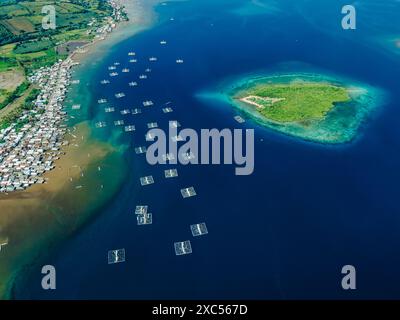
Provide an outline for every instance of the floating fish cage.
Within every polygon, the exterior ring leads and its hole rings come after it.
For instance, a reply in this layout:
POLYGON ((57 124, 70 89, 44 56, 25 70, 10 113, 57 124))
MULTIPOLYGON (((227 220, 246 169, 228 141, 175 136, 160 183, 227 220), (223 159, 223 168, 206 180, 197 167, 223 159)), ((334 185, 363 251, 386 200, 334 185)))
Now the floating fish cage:
POLYGON ((132 110, 132 115, 139 114, 142 112, 141 109, 137 108, 133 109, 132 110))
POLYGON ((112 250, 108 251, 108 264, 113 264, 125 262, 125 249, 114 249, 116 250, 112 250))
POLYGON ((148 225, 152 224, 152 214, 150 213, 145 213, 147 214, 143 214, 137 215, 137 225, 148 225))
POLYGON ((180 135, 176 135, 178 136, 172 136, 171 139, 174 143, 175 142, 184 141, 183 137, 180 135))
POLYGON ((170 128, 177 128, 181 126, 179 122, 177 121, 170 121, 169 124, 170 128))
POLYGON ((136 63, 137 61, 137 59, 130 59, 129 62, 132 63, 136 63))
POLYGON ((162 108, 163 113, 168 113, 173 112, 173 109, 169 107, 165 107, 167 108, 162 108))
POLYGON ((131 71, 129 70, 131 69, 126 68, 122 69, 123 74, 124 73, 127 73, 131 71))
POLYGON ((145 140, 148 141, 154 141, 155 137, 154 135, 149 132, 149 134, 148 132, 145 136, 145 140))
POLYGON ((192 248, 190 240, 186 240, 188 241, 176 242, 174 244, 175 253, 177 256, 182 255, 191 254, 192 252, 192 248))
POLYGON ((168 153, 163 155, 162 156, 163 161, 168 161, 175 160, 175 155, 172 153, 168 153))
POLYGON ((107 102, 107 100, 103 98, 104 99, 99 99, 98 102, 99 104, 103 104, 107 102))
POLYGON ((246 121, 240 116, 235 116, 234 119, 239 123, 243 123, 246 121))
POLYGON ((141 177, 140 180, 141 185, 144 186, 149 185, 154 183, 154 180, 152 176, 151 175, 149 176, 141 177))
POLYGON ((166 178, 171 178, 178 177, 178 173, 177 169, 169 169, 164 171, 165 177, 166 178))
POLYGON ((72 105, 71 109, 72 107, 72 110, 78 110, 82 107, 81 106, 80 104, 74 104, 76 105, 72 105))
POLYGON ((129 86, 133 87, 138 85, 137 82, 129 82, 129 86))
POLYGON ((130 110, 129 109, 125 109, 120 111, 121 115, 126 115, 130 113, 130 110))
POLYGON ((113 107, 108 107, 104 109, 106 113, 110 113, 115 111, 115 108, 113 107))
POLYGON ((192 152, 188 152, 186 153, 182 153, 181 155, 183 160, 188 161, 195 159, 195 154, 192 152))
POLYGON ((103 80, 99 83, 104 84, 108 84, 111 82, 108 80, 103 80))
POLYGON ((190 225, 191 232, 194 237, 200 236, 208 234, 208 230, 205 223, 198 223, 200 224, 196 224, 190 225))
POLYGON ((133 125, 128 125, 130 126, 125 126, 124 130, 126 131, 124 132, 131 132, 135 131, 135 126, 133 125))
POLYGON ((147 125, 148 129, 157 128, 158 126, 157 122, 151 122, 153 123, 148 123, 147 125))
POLYGON ((134 56, 137 54, 134 52, 130 52, 129 51, 128 56, 134 56))
POLYGON ((113 77, 118 76, 118 73, 117 72, 113 72, 109 74, 112 78, 113 77))
POLYGON ((125 97, 125 94, 122 92, 115 94, 115 96, 116 98, 120 98, 125 97))
POLYGON ((146 101, 144 101, 143 104, 143 106, 152 106, 155 104, 150 100, 146 101))
POLYGON ((137 205, 135 209, 135 214, 138 215, 147 214, 148 210, 148 206, 146 205, 137 205))
POLYGON ((116 126, 120 126, 124 125, 124 120, 117 120, 115 121, 114 122, 115 127, 116 126))
POLYGON ((147 152, 147 148, 144 146, 140 147, 136 147, 135 149, 135 153, 138 154, 142 154, 147 152))
POLYGON ((197 195, 195 191, 194 187, 189 187, 187 188, 181 189, 181 194, 183 198, 187 198, 192 197, 197 195))
POLYGON ((102 128, 107 126, 106 122, 97 122, 96 124, 95 122, 95 127, 98 128, 102 128))

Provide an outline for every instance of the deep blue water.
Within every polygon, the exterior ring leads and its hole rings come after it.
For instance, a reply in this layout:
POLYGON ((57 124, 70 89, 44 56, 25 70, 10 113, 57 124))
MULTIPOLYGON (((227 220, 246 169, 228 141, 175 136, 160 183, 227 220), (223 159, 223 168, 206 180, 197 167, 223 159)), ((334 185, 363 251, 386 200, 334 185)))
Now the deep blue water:
POLYGON ((379 6, 380 1, 361 1, 358 31, 343 31, 340 27, 342 1, 280 1, 276 10, 259 14, 243 15, 234 10, 251 1, 234 1, 198 0, 157 7, 161 20, 155 27, 117 45, 98 67, 90 87, 94 97, 90 117, 109 121, 111 130, 113 118, 137 125, 134 135, 124 134, 122 141, 131 145, 126 155, 129 173, 122 189, 94 220, 55 252, 44 264, 53 264, 57 270, 57 291, 42 291, 40 268, 34 268, 26 284, 17 290, 16 298, 53 299, 105 299, 242 298, 246 299, 335 298, 400 298, 400 214, 399 193, 400 169, 399 83, 400 57, 385 51, 370 41, 370 37, 399 33, 392 24, 393 11, 400 13, 400 5, 393 0, 379 6), (304 142, 275 133, 250 121, 242 125, 234 121, 235 110, 219 102, 206 102, 194 97, 197 93, 230 77, 272 69, 289 61, 295 61, 316 69, 354 79, 385 90, 389 99, 364 125, 356 142, 345 146, 329 147, 304 142), (134 154, 133 146, 147 145, 144 139, 147 123, 155 121, 166 130, 169 120, 178 120, 184 128, 255 128, 255 174, 248 176, 234 176, 234 166, 178 166, 179 178, 166 180, 163 176, 166 166, 149 166, 143 156, 134 154), (95 101, 104 96, 120 109, 140 107, 142 100, 152 99, 157 105, 136 116, 105 115, 95 101), (357 290, 349 292, 341 289, 341 267, 348 263, 357 268, 357 290), (133 211, 137 204, 148 204, 153 215, 153 225, 138 227, 133 211), (98 82, 109 74, 107 67, 115 61, 120 61, 119 71, 127 65, 132 71, 112 79, 106 90, 98 82), (107 265, 107 249, 126 248, 127 262, 115 265, 107 265), (188 239, 192 241, 193 255, 176 257, 172 243, 188 239), (197 238, 191 236, 189 224, 206 222, 210 234, 197 238), (148 67, 153 68, 148 78, 136 88, 127 87, 148 67), (193 185, 199 196, 182 200, 179 189, 193 185), (152 174, 157 182, 149 187, 139 187, 139 177, 152 174), (161 108, 166 101, 172 101, 173 113, 163 114, 161 108), (136 51, 138 64, 129 64, 128 51, 136 51), (112 97, 122 90, 128 96, 118 101, 112 97), (152 64, 148 61, 149 56, 158 56, 158 61, 152 64), (184 65, 174 63, 179 58, 184 58, 184 65), (167 46, 160 46, 159 41, 168 40, 167 46))

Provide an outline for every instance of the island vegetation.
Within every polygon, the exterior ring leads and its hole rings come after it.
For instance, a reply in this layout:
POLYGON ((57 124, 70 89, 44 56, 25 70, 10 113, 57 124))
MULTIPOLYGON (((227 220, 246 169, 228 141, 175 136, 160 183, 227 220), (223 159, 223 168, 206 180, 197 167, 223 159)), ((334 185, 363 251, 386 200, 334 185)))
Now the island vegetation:
POLYGON ((334 107, 335 103, 346 102, 350 100, 349 94, 346 88, 327 83, 314 83, 307 82, 303 83, 271 84, 259 84, 254 87, 242 92, 238 98, 244 103, 255 106, 259 113, 269 120, 280 123, 291 122, 299 122, 322 119, 334 107))

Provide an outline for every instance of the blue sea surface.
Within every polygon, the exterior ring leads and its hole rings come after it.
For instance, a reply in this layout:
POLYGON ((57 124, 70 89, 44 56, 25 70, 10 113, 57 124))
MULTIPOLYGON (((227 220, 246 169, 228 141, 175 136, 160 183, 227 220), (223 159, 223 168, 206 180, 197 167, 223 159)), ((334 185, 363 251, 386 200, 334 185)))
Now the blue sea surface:
POLYGON ((393 11, 400 15, 400 3, 395 1, 361 1, 358 30, 342 30, 341 25, 343 1, 270 1, 271 10, 264 6, 257 7, 267 1, 223 0, 196 0, 157 6, 159 21, 154 27, 116 45, 98 66, 88 89, 93 97, 89 116, 92 121, 106 121, 109 127, 101 129, 106 134, 122 129, 113 126, 113 120, 123 119, 136 127, 135 133, 123 133, 117 142, 128 146, 125 156, 129 172, 120 191, 80 232, 57 248, 50 258, 31 270, 27 281, 15 291, 15 298, 52 299, 316 299, 400 298, 400 204, 399 200, 400 162, 399 57, 379 47, 369 39, 373 36, 400 33, 392 21, 393 11), (278 68, 295 73, 297 65, 353 79, 384 90, 389 97, 363 125, 355 142, 339 146, 326 146, 307 142, 272 131, 251 121, 240 124, 233 119, 238 111, 223 102, 207 102, 195 96, 201 91, 238 75, 278 68), (249 176, 236 176, 233 165, 177 165, 179 178, 164 179, 164 170, 176 166, 148 165, 144 155, 135 155, 134 147, 145 145, 146 123, 154 122, 167 131, 169 120, 178 120, 184 128, 244 128, 255 128, 255 172, 249 176), (57 290, 44 291, 41 287, 41 268, 42 264, 53 264, 57 271, 57 290), (346 291, 341 288, 342 266, 355 265, 357 272, 357 290, 346 291), (136 226, 135 205, 147 204, 153 216, 153 225, 136 226), (107 250, 126 248, 126 263, 107 265, 107 250), (173 243, 191 239, 193 254, 176 257, 173 243), (193 238, 189 225, 202 222, 207 224, 209 235, 193 238), (109 78, 108 66, 119 61, 118 74, 106 87, 99 82, 109 78), (106 114, 96 100, 105 97, 116 110, 115 114, 106 114), (180 188, 195 186, 197 197, 182 199, 180 188), (152 174, 156 184, 141 188, 138 178, 152 174), (118 110, 142 108, 142 114, 122 116, 118 110), (174 112, 165 114, 160 110, 170 100, 174 112), (137 80, 147 67, 152 69, 147 80, 137 80), (129 51, 136 51, 137 64, 129 63, 129 51), (144 100, 152 100, 156 106, 148 108, 141 106, 144 100), (125 91, 126 97, 117 100, 113 94, 125 91), (129 81, 139 81, 139 87, 128 87, 129 81), (120 73, 123 67, 131 68, 129 73, 120 73), (149 62, 151 56, 156 56, 159 61, 149 62), (166 40, 168 45, 160 46, 160 40, 166 40), (183 65, 175 62, 180 58, 184 59, 183 65))

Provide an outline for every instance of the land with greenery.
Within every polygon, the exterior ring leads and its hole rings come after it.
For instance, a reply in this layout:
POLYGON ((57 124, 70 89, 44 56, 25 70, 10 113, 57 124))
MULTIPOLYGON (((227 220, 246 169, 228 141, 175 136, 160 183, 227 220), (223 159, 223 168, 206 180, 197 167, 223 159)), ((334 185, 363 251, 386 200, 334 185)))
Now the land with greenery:
POLYGON ((349 92, 346 88, 327 83, 306 83, 270 84, 259 84, 240 93, 237 98, 244 103, 254 106, 260 114, 269 120, 280 123, 295 122, 300 122, 323 119, 328 112, 334 107, 335 103, 345 102, 350 100, 349 92))
POLYGON ((96 35, 96 31, 112 13, 113 9, 107 1, 102 0, 3 0, 0 3, 0 129, 16 119, 19 111, 23 109, 36 92, 32 86, 27 81, 27 76, 33 71, 42 67, 50 66, 60 59, 64 59, 69 53, 69 43, 78 42, 83 43, 91 41, 96 35), (53 5, 56 13, 56 29, 42 29, 42 20, 45 15, 41 9, 47 5, 53 5), (6 113, 4 109, 9 109, 6 113))

